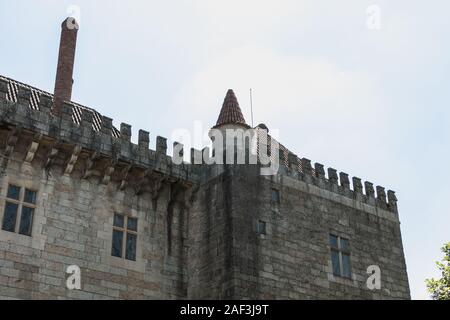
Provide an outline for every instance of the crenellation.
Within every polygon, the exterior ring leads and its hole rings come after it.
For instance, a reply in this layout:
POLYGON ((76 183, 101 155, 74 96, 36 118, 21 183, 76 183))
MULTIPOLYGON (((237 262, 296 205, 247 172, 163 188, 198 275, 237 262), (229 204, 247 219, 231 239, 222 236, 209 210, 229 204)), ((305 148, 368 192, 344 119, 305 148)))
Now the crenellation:
POLYGON ((24 106, 29 106, 32 93, 31 94, 31 89, 27 87, 20 86, 18 87, 17 102, 20 104, 24 106))
POLYGON ((157 136, 156 141, 156 152, 157 154, 161 154, 166 155, 167 153, 167 138, 159 136, 157 136))
POLYGON ((184 155, 184 146, 183 144, 176 141, 174 142, 173 143, 173 158, 179 158, 183 159, 184 155))
POLYGON ((53 105, 53 100, 52 96, 46 94, 42 94, 40 95, 39 104, 39 110, 44 113, 49 114, 51 113, 52 103, 53 105))
POLYGON ((361 179, 357 177, 353 177, 352 179, 353 185, 353 191, 358 194, 363 194, 363 187, 361 179))
POLYGON ((59 115, 63 121, 64 120, 67 124, 73 125, 73 105, 69 102, 63 102, 60 107, 60 113, 59 115))
POLYGON ((193 165, 202 164, 203 162, 203 160, 202 151, 194 148, 191 148, 190 153, 190 163, 193 165))
POLYGON ((202 152, 202 163, 205 164, 210 164, 210 148, 208 147, 204 147, 201 152, 202 152))
POLYGON ((101 126, 101 130, 100 131, 106 135, 110 135, 112 134, 113 124, 113 120, 110 118, 106 116, 102 116, 101 126))
POLYGON ((365 181, 367 182, 364 183, 365 189, 365 194, 368 199, 370 203, 374 203, 375 196, 375 192, 374 188, 373 183, 365 181))
POLYGON ((149 132, 141 129, 139 130, 138 139, 138 145, 140 150, 148 150, 149 148, 149 132))
POLYGON ((84 128, 91 130, 93 130, 93 117, 92 113, 86 110, 84 110, 81 115, 81 126, 84 128))
POLYGON ((350 186, 349 175, 347 173, 341 172, 339 174, 340 186, 346 190, 350 190, 350 186))
POLYGON ((391 210, 392 210, 397 213, 397 200, 398 202, 396 195, 394 191, 390 190, 388 190, 387 195, 388 200, 388 204, 391 210))
POLYGON ((303 172, 305 175, 312 176, 313 174, 311 163, 311 160, 310 160, 306 158, 302 158, 301 160, 301 164, 303 172))
POLYGON ((123 140, 129 142, 131 141, 132 133, 132 126, 128 124, 124 123, 121 123, 120 126, 120 135, 122 139, 123 140))
POLYGON ((319 163, 315 163, 314 170, 316 177, 320 179, 325 179, 325 174, 324 165, 319 163))
POLYGON ((9 81, 5 80, 7 79, 0 78, 0 100, 5 100, 7 99, 8 91, 9 81))
POLYGON ((295 154, 291 152, 289 152, 288 155, 288 163, 290 171, 290 173, 294 175, 298 173, 299 167, 300 166, 298 156, 295 154))
POLYGON ((338 177, 337 170, 333 168, 328 168, 328 179, 331 185, 338 185, 338 177))
POLYGON ((382 207, 386 207, 387 203, 385 188, 381 186, 377 186, 376 189, 377 196, 377 200, 378 204, 382 206, 382 207))

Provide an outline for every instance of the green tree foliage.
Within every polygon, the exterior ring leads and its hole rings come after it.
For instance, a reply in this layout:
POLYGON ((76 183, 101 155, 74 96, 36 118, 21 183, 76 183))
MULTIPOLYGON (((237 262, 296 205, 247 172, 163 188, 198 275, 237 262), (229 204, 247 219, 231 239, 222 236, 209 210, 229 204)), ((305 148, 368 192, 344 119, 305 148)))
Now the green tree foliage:
POLYGON ((426 283, 428 290, 431 295, 432 299, 437 300, 450 300, 450 242, 444 245, 441 250, 444 254, 444 258, 443 258, 442 262, 436 262, 436 263, 442 274, 442 278, 437 280, 432 278, 433 279, 427 279, 426 283))

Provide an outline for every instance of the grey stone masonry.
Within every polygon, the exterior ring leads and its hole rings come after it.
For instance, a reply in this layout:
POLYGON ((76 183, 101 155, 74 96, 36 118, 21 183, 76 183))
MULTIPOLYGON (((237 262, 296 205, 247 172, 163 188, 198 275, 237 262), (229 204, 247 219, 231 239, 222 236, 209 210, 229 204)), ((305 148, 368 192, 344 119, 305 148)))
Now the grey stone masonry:
POLYGON ((117 130, 112 119, 98 114, 95 110, 70 102, 62 102, 58 116, 51 113, 52 95, 0 76, 0 299, 409 299, 410 295, 398 213, 398 200, 394 192, 347 174, 297 156, 284 149, 281 169, 274 175, 261 175, 261 164, 211 164, 209 148, 190 150, 190 162, 175 162, 184 156, 183 145, 174 141, 174 157, 167 155, 167 139, 159 136, 152 140, 148 131, 140 129, 136 144, 131 141, 133 128, 123 122, 117 130), (7 202, 34 210, 30 235, 18 233, 22 218, 18 213, 14 232, 3 230, 7 202), (68 267, 74 265, 81 268, 81 289, 67 289, 68 267), (381 288, 368 288, 369 266, 379 266, 381 288), (18 199, 11 199, 7 192, 10 185, 21 189, 18 199), (36 192, 36 201, 27 202, 23 195, 26 189, 36 192), (117 247, 117 232, 123 235, 120 254, 112 253, 117 247), (339 248, 330 246, 330 234, 341 239, 339 248), (126 255, 135 236, 134 259, 126 255), (124 217, 122 223, 115 221, 115 214, 124 217), (337 251, 338 260, 331 260, 337 251), (149 146, 154 140, 155 148, 149 146))

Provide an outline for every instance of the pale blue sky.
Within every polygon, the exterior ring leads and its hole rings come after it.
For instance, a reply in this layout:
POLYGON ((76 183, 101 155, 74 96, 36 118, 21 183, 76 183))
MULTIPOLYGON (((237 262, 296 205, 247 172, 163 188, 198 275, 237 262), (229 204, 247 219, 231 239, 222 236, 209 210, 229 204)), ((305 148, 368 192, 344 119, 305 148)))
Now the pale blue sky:
POLYGON ((301 156, 397 191, 402 231, 412 295, 416 299, 428 298, 423 279, 438 275, 434 262, 441 258, 440 246, 449 240, 450 156, 450 89, 449 2, 444 0, 426 1, 376 1, 356 0, 340 1, 262 0, 122 1, 0 0, 0 74, 53 92, 61 21, 66 17, 68 6, 75 4, 82 10, 75 66, 73 100, 92 107, 113 118, 115 125, 125 122, 132 124, 134 134, 139 128, 150 131, 153 146, 156 135, 171 137, 174 128, 193 129, 193 121, 200 120, 206 129, 214 124, 227 89, 234 88, 248 122, 250 118, 248 90, 253 87, 255 123, 265 122, 269 128, 279 129, 282 143, 301 156), (368 5, 378 5, 381 10, 381 30, 369 30, 366 26, 368 5))

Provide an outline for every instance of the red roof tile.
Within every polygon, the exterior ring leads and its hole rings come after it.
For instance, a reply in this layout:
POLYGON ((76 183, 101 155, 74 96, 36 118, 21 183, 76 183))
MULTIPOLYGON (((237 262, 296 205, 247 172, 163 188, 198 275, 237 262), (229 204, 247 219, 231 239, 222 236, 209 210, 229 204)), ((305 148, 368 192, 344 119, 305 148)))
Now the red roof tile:
POLYGON ((229 89, 224 100, 221 111, 216 124, 216 127, 221 125, 228 124, 242 124, 247 126, 238 102, 236 97, 232 89, 229 89))

